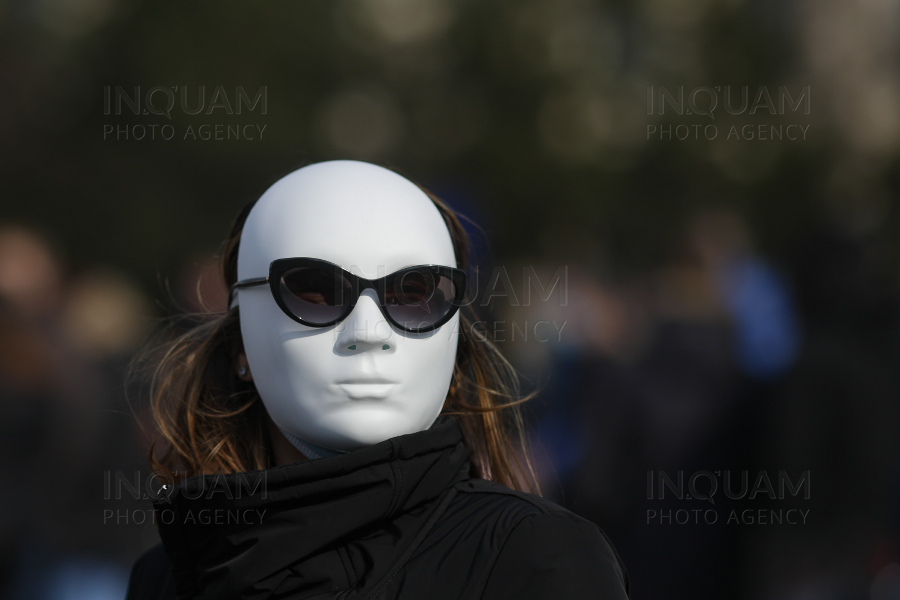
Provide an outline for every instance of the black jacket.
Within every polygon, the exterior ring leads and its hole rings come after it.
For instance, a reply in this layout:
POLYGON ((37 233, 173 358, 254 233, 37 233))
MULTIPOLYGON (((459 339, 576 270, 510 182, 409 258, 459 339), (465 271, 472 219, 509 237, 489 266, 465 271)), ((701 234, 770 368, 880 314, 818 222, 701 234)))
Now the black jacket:
POLYGON ((167 499, 154 501, 162 544, 145 553, 133 567, 127 600, 198 599, 413 599, 434 600, 625 599, 628 587, 626 572, 609 540, 595 525, 542 498, 470 476, 467 451, 456 419, 443 417, 429 430, 399 437, 346 454, 244 474, 193 477, 177 485, 167 499))

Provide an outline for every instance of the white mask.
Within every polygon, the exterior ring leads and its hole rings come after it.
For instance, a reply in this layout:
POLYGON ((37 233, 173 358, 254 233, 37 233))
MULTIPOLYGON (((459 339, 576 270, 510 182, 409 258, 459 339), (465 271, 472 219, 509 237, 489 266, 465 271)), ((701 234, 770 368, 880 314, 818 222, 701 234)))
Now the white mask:
MULTIPOLYGON (((326 327, 308 327, 289 318, 278 306, 267 284, 237 290, 244 349, 256 387, 272 420, 288 435, 330 450, 347 451, 429 428, 441 411, 451 381, 458 340, 458 313, 433 332, 412 334, 391 325, 382 314, 374 289, 364 289, 351 313, 342 322, 326 327)), ((273 259, 307 257, 329 261, 358 276, 373 280, 406 267, 421 265, 457 266, 451 236, 437 207, 416 185, 388 169, 357 161, 333 161, 309 165, 282 178, 269 188, 250 211, 242 232, 238 256, 238 280, 266 277, 273 259)))

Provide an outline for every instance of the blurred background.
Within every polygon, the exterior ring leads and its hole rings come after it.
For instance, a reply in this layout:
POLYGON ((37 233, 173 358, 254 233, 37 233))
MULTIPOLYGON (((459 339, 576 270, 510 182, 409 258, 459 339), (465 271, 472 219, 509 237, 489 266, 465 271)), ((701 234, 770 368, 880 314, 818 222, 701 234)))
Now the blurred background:
POLYGON ((253 4, 228 1, 161 4, 135 0, 4 0, 0 2, 0 453, 5 490, 0 496, 0 595, 12 599, 122 598, 133 559, 157 541, 148 502, 127 487, 149 474, 138 382, 125 385, 127 364, 164 317, 224 302, 214 259, 237 211, 285 173, 319 159, 357 158, 393 167, 436 193, 472 221, 474 302, 484 329, 522 373, 524 390, 541 390, 526 411, 545 495, 599 524, 611 537, 629 570, 635 599, 716 598, 792 600, 900 598, 900 402, 900 216, 900 0, 318 0, 253 4), (780 476, 810 492, 778 494, 780 476))

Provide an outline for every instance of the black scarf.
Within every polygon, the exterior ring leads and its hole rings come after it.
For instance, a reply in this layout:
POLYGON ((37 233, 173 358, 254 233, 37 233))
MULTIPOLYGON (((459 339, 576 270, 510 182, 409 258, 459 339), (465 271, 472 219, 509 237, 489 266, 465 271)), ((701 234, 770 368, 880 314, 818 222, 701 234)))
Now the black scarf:
POLYGON ((468 455, 458 423, 451 417, 442 417, 428 430, 398 437, 349 453, 255 472, 191 477, 175 486, 165 498, 154 501, 157 522, 180 597, 203 598, 276 598, 315 588, 324 593, 338 585, 342 572, 339 561, 347 559, 337 549, 355 540, 370 539, 382 547, 377 564, 372 565, 369 577, 390 578, 391 565, 416 546, 429 526, 429 515, 450 499, 449 487, 470 477, 468 455))

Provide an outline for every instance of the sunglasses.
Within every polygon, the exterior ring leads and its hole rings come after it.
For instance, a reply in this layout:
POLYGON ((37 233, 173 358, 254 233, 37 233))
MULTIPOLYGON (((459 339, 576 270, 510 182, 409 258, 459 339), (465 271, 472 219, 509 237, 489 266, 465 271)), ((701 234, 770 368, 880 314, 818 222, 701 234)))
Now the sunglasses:
POLYGON ((292 320, 311 327, 326 327, 342 321, 352 312, 363 290, 372 288, 376 292, 380 309, 387 320, 401 330, 412 333, 421 333, 431 331, 446 323, 461 306, 465 292, 466 278, 464 270, 440 265, 422 265, 405 268, 380 278, 371 280, 357 276, 328 261, 306 257, 277 259, 271 262, 268 277, 242 280, 232 285, 229 296, 229 308, 238 289, 268 284, 277 305, 292 320))

